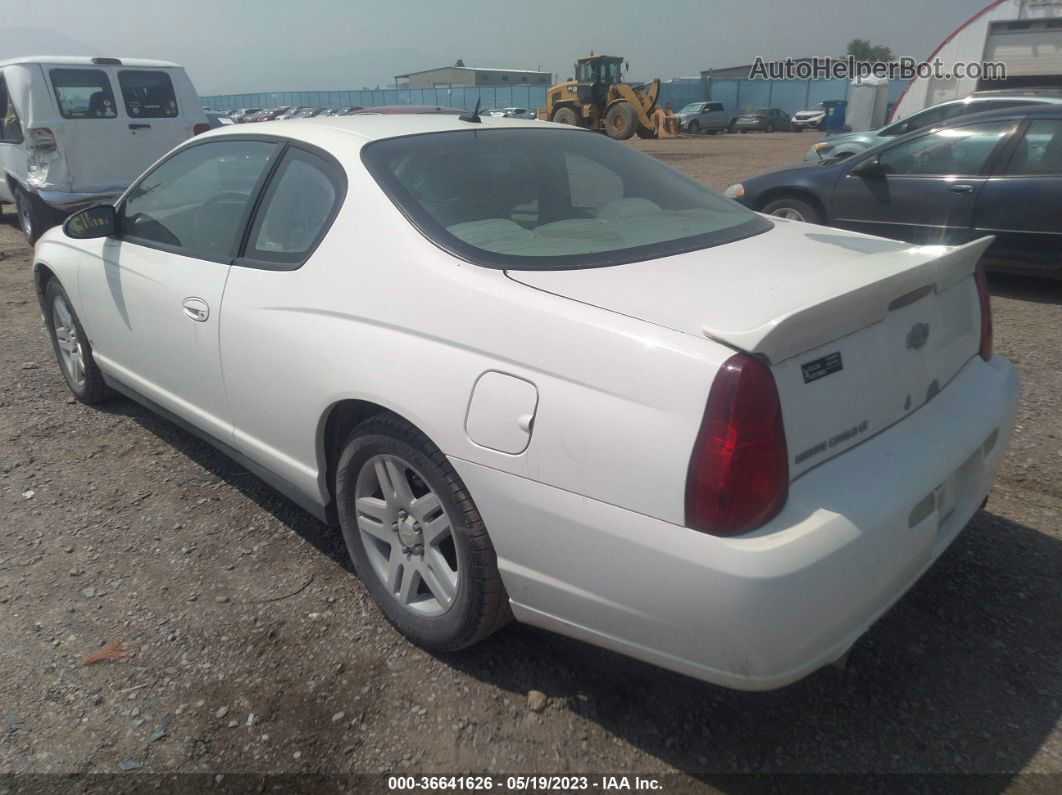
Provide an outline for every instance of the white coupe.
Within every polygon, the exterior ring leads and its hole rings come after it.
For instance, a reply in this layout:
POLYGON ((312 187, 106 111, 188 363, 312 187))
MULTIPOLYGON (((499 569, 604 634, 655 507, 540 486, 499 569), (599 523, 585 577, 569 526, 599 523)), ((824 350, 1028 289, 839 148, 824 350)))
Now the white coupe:
POLYGON ((989 238, 958 247, 920 247, 758 215, 619 142, 570 126, 475 116, 373 115, 214 130, 181 145, 147 171, 113 206, 90 207, 41 237, 33 275, 61 369, 73 393, 86 404, 124 393, 212 442, 306 509, 341 529, 357 572, 389 621, 416 643, 439 650, 467 647, 516 618, 728 687, 779 688, 837 659, 937 558, 986 499, 1010 436, 1019 386, 1010 362, 992 353, 989 296, 975 265, 989 238))

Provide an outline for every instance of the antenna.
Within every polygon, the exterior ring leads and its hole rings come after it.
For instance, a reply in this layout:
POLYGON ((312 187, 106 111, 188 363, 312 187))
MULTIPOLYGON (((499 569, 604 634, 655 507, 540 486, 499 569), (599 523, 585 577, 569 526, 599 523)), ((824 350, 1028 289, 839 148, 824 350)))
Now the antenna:
POLYGON ((481 101, 481 98, 478 98, 474 109, 470 114, 463 114, 459 116, 459 120, 474 123, 481 123, 481 119, 479 114, 481 101))

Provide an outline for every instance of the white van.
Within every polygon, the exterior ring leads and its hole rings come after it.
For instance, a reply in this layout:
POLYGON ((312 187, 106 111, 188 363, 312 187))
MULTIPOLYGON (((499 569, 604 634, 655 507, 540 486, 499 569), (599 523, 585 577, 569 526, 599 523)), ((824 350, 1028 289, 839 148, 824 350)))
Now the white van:
POLYGON ((33 56, 0 62, 0 201, 15 204, 22 230, 31 245, 49 227, 60 222, 70 212, 98 202, 114 200, 147 167, 181 141, 210 128, 196 92, 184 69, 175 63, 151 60, 87 57, 33 56))

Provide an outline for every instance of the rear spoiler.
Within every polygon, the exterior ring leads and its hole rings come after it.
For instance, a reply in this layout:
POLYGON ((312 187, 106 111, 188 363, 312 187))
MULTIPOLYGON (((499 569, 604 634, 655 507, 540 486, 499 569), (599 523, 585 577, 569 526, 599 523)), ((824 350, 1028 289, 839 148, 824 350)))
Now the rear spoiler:
POLYGON ((850 289, 839 283, 835 295, 781 315, 758 327, 746 329, 724 329, 704 325, 702 331, 706 337, 737 349, 762 356, 773 364, 843 337, 883 320, 891 309, 904 304, 903 299, 930 288, 939 294, 974 272, 978 261, 995 237, 986 236, 960 246, 913 246, 905 250, 869 254, 853 263, 853 281, 860 284, 850 289), (880 269, 881 278, 866 284, 866 269, 880 269))

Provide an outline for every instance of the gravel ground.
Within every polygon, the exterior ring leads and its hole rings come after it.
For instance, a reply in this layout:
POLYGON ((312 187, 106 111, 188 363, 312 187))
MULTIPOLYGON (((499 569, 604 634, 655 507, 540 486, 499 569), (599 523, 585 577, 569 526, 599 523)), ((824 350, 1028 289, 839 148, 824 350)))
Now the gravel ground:
MULTIPOLYGON (((1049 791, 1062 779, 1062 609, 1060 528, 1062 444, 1062 284, 1030 279, 993 279, 997 350, 1014 360, 1023 382, 1019 424, 996 489, 987 506, 925 577, 856 645, 845 672, 831 667, 781 691, 753 694, 728 691, 516 624, 462 655, 430 655, 410 645, 385 623, 354 576, 338 536, 201 442, 124 399, 91 409, 69 398, 42 327, 30 280, 31 257, 6 206, 0 236, 0 737, 0 773, 421 773, 671 773, 670 783, 741 791, 752 780, 741 773, 991 773, 979 790, 1049 791), (129 656, 85 667, 83 659, 117 639, 129 656)), ((747 174, 797 160, 815 136, 751 134, 631 144, 720 189, 747 174)))

